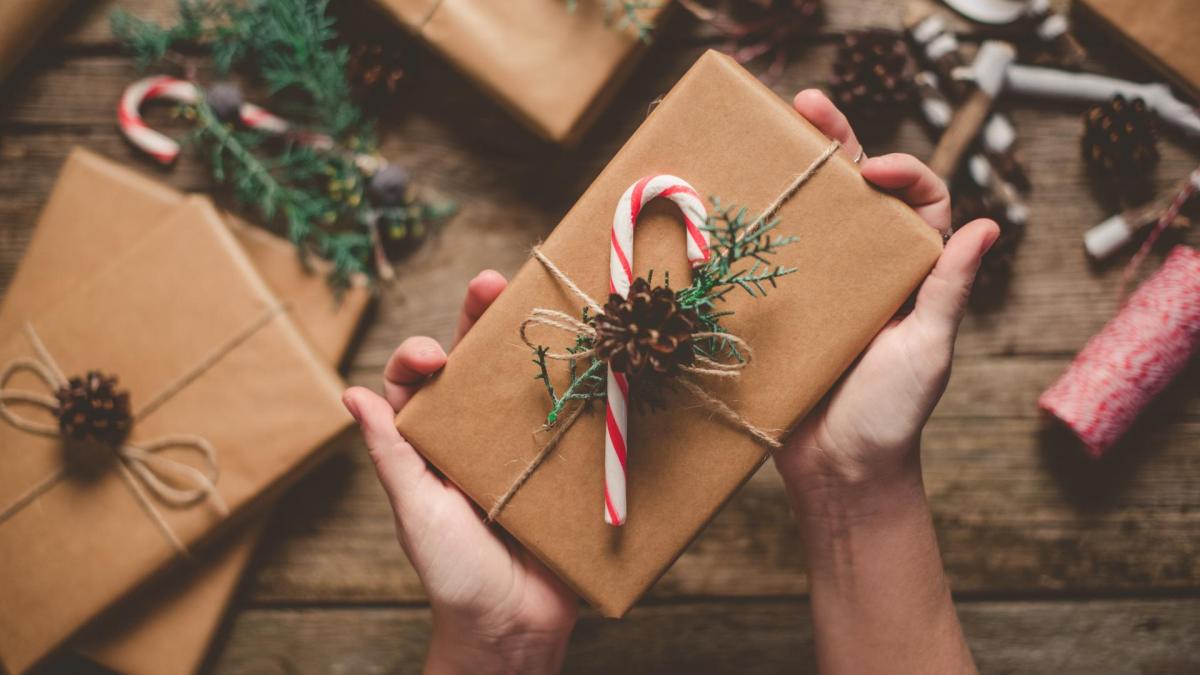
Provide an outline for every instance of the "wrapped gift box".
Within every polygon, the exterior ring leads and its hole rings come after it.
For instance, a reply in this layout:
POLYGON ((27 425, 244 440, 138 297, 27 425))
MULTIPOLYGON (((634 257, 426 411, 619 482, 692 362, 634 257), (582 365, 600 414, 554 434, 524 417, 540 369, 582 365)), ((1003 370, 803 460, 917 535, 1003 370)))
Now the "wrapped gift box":
MULTIPOLYGON (((78 147, 68 156, 0 310, 0 336, 20 326, 21 314, 54 301, 87 279, 109 257, 118 255, 184 203, 184 196, 155 179, 78 147)), ((115 607, 86 629, 74 645, 90 658, 115 671, 131 675, 183 675, 197 671, 259 537, 261 521, 242 526, 226 540, 206 548, 179 569, 115 607)), ((324 281, 323 261, 311 261, 314 269, 306 271, 289 242, 224 213, 223 218, 269 287, 290 306, 292 318, 320 356, 332 365, 341 359, 371 298, 366 283, 354 284, 335 301, 324 281)))
MULTIPOLYGON (((736 381, 705 385, 757 427, 783 433, 805 416, 924 278, 941 252, 941 237, 902 202, 871 187, 842 152, 831 157, 779 210, 780 234, 799 237, 770 261, 798 269, 761 299, 735 292, 728 295, 726 327, 752 345, 755 359, 736 381)), ((604 406, 596 405, 561 436, 561 442, 499 514, 496 521, 606 616, 621 616, 669 566, 721 506, 768 456, 763 445, 688 398, 656 413, 630 414, 627 469, 628 523, 616 529, 603 521, 604 406)), ((602 301, 608 292, 610 227, 619 198, 639 177, 670 173, 690 182, 699 193, 762 211, 832 143, 730 58, 710 51, 681 79, 563 219, 540 250, 589 295, 602 301)), ((550 308, 578 316, 581 302, 536 261, 530 261, 452 354, 445 369, 400 412, 396 424, 413 445, 487 512, 508 491, 548 440, 539 430, 548 410, 546 390, 533 377, 532 354, 519 337, 519 327, 533 308, 550 308)), ((656 200, 645 209, 637 225, 634 273, 669 272, 672 280, 687 279, 683 227, 673 206, 656 200)))
POLYGON ((1131 49, 1185 89, 1193 99, 1200 100, 1200 43, 1195 39, 1200 30, 1200 6, 1193 0, 1158 0, 1151 2, 1136 0, 1080 0, 1076 5, 1083 14, 1096 18, 1103 26, 1122 38, 1131 49))
MULTIPOLYGON (((339 402, 340 383, 330 367, 317 357, 274 294, 267 288, 215 209, 203 198, 192 198, 117 254, 108 245, 91 250, 86 240, 45 238, 40 246, 62 245, 77 252, 76 262, 83 270, 78 284, 63 283, 57 301, 31 302, 15 289, 6 300, 6 309, 21 317, 20 327, 0 341, 0 362, 11 365, 21 358, 74 375, 95 368, 121 376, 120 387, 131 391, 134 411, 154 399, 160 402, 137 420, 128 443, 137 446, 180 434, 204 439, 216 452, 216 496, 185 507, 168 504, 130 464, 114 457, 87 474, 74 470, 60 437, 33 433, 8 419, 0 420, 0 446, 8 450, 0 477, 0 590, 6 609, 0 616, 0 662, 11 671, 23 670, 139 584, 158 575, 219 532, 230 527, 319 459, 327 442, 350 423, 339 402)), ((9 410, 28 422, 54 425, 46 411, 11 400, 14 391, 46 394, 47 384, 22 371, 4 386, 9 410)), ((176 443, 154 454, 206 470, 193 448, 176 443)), ((47 210, 88 209, 87 198, 53 200, 47 210)), ((145 203, 115 205, 115 217, 148 209, 145 203)), ((178 469, 167 469, 164 481, 178 483, 178 469)))
MULTIPOLYGON (((504 2, 481 2, 477 0, 377 0, 398 21, 471 78, 539 135, 556 142, 571 145, 577 141, 601 112, 647 46, 632 27, 615 25, 606 19, 601 0, 580 0, 572 12, 564 0, 508 0, 504 2)), ((645 22, 653 23, 670 2, 666 1, 638 13, 645 22)))
POLYGON ((42 36, 64 12, 72 0, 4 0, 0 5, 0 83, 5 79, 42 36))

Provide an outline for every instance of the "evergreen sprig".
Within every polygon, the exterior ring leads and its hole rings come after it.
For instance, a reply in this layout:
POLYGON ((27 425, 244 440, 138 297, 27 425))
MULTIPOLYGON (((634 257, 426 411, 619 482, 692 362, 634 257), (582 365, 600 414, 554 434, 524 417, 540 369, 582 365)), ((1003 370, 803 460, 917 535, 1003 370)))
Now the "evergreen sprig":
MULTIPOLYGON (((661 5, 661 0, 600 0, 603 5, 605 19, 615 30, 621 30, 628 26, 632 27, 643 42, 650 43, 654 26, 640 15, 642 11, 655 8, 661 5)), ((574 12, 580 0, 565 0, 569 10, 574 12)))
MULTIPOLYGON (((749 217, 748 209, 724 205, 713 197, 713 208, 702 229, 709 233, 711 256, 707 262, 693 270, 691 284, 675 292, 680 308, 694 311, 699 321, 695 333, 727 333, 720 321, 734 312, 718 308, 731 292, 739 288, 754 298, 764 297, 780 278, 796 272, 797 268, 772 264, 769 259, 783 247, 798 241, 797 237, 776 234, 781 221, 777 218, 749 217)), ((593 354, 581 372, 578 359, 568 360, 567 386, 561 395, 557 393, 549 373, 547 358, 549 347, 539 345, 534 347, 533 363, 539 368, 535 379, 542 381, 552 402, 546 421, 546 427, 553 426, 570 401, 588 402, 605 398, 606 380, 606 363, 593 354)), ((733 341, 716 336, 692 342, 692 347, 696 354, 718 362, 746 361, 733 341)), ((594 338, 580 333, 568 353, 581 354, 594 348, 594 338)), ((595 318, 585 306, 580 317, 585 324, 595 326, 595 318)), ((664 284, 669 288, 671 280, 667 277, 664 284)))
MULTIPOLYGON (((572 401, 580 401, 586 404, 592 400, 605 398, 606 381, 604 375, 605 363, 593 355, 587 367, 580 373, 578 359, 568 360, 568 384, 561 396, 557 395, 548 371, 547 358, 549 347, 539 346, 535 349, 534 362, 538 367, 538 373, 534 378, 543 381, 551 401, 551 408, 547 415, 547 426, 553 426, 557 421, 564 408, 572 401)), ((580 333, 576 338, 575 344, 567 349, 568 353, 579 354, 594 348, 594 338, 580 333)), ((594 317, 589 316, 589 310, 586 306, 582 312, 583 321, 590 324, 594 317)))
MULTIPOLYGON (((122 10, 115 10, 109 20, 115 37, 132 51, 142 68, 160 64, 172 50, 187 45, 202 45, 211 50, 214 67, 219 75, 227 75, 236 68, 252 67, 271 95, 291 94, 302 99, 289 112, 339 138, 363 124, 362 114, 352 98, 345 71, 349 56, 348 47, 338 44, 333 18, 327 14, 329 0, 252 0, 243 3, 232 0, 177 0, 179 18, 173 25, 165 26, 136 17, 122 10)), ((368 146, 354 150, 371 151, 368 146)))
POLYGON ((133 52, 142 68, 162 65, 172 52, 187 46, 208 48, 218 75, 224 76, 236 69, 264 86, 274 106, 306 132, 330 136, 339 147, 319 147, 269 135, 220 120, 205 101, 183 107, 183 114, 197 125, 189 139, 207 151, 213 179, 230 187, 237 200, 257 212, 268 224, 275 223, 285 230, 304 258, 313 253, 332 262, 331 283, 340 289, 356 274, 376 272, 386 261, 380 243, 380 231, 396 240, 422 237, 430 224, 451 214, 455 207, 406 196, 403 204, 372 204, 366 187, 370 175, 357 159, 376 152, 379 145, 373 126, 354 102, 346 75, 348 48, 339 42, 333 19, 327 14, 329 0, 177 0, 178 20, 165 27, 118 10, 110 17, 114 35, 133 52))

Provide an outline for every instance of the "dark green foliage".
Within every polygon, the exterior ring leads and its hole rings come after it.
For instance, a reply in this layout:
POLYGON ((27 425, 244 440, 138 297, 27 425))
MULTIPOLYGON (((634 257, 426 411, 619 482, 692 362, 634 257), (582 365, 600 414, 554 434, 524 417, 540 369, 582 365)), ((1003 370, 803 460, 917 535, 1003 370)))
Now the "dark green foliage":
MULTIPOLYGON (((606 21, 615 29, 623 29, 627 26, 632 26, 636 31, 640 39, 644 42, 650 42, 653 29, 653 25, 645 21, 640 15, 641 11, 657 7, 661 4, 661 0, 594 0, 602 2, 606 21)), ((580 0, 565 0, 570 11, 574 11, 580 0)))
MULTIPOLYGON (((115 36, 133 52, 143 67, 163 65, 172 50, 187 45, 207 47, 219 76, 236 69, 267 90, 272 105, 307 134, 323 134, 334 140, 337 147, 316 146, 269 135, 221 120, 205 102, 185 108, 183 114, 197 124, 190 140, 207 151, 214 179, 228 187, 239 201, 253 209, 267 222, 285 231, 304 257, 313 253, 332 262, 331 284, 343 287, 354 274, 378 272, 372 262, 380 232, 414 238, 423 236, 429 224, 450 214, 453 206, 428 204, 413 195, 400 204, 373 204, 366 188, 372 168, 358 160, 377 151, 375 131, 352 99, 346 75, 348 48, 339 43, 333 20, 327 14, 328 0, 178 0, 179 20, 166 28, 119 11, 110 18, 115 36)), ((374 260, 386 266, 382 249, 374 260)))
MULTIPOLYGON (((558 396, 548 373, 547 360, 548 347, 540 346, 535 349, 534 362, 538 367, 538 373, 534 379, 542 380, 551 400, 551 408, 547 416, 547 426, 553 426, 566 405, 572 401, 580 401, 584 404, 592 400, 605 398, 605 372, 606 364, 594 356, 590 359, 588 367, 580 373, 578 360, 568 360, 568 384, 562 396, 558 396)), ((594 348, 594 338, 581 334, 576 336, 575 344, 566 351, 572 353, 583 353, 594 348)), ((592 325, 594 318, 586 306, 582 312, 582 321, 592 325)))

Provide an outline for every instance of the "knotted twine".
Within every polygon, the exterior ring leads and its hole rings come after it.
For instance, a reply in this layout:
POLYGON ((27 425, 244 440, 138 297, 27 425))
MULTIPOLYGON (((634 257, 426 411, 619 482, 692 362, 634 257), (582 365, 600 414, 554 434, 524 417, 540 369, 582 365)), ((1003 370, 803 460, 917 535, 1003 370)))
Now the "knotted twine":
MULTIPOLYGON (((697 365, 682 367, 686 374, 675 380, 707 409, 721 417, 772 450, 782 447, 778 434, 755 426, 733 408, 686 375, 698 375, 735 378, 753 361, 753 351, 745 340, 730 333, 698 332, 692 334, 693 339, 719 338, 736 344, 742 356, 742 360, 731 363, 722 363, 697 354, 697 365)), ((586 401, 581 401, 559 425, 548 440, 486 514, 485 522, 494 522, 502 511, 556 448, 565 434, 586 410, 586 401)), ((837 151, 842 144, 834 139, 805 170, 794 177, 780 193, 749 226, 739 239, 752 235, 762 224, 773 218, 781 207, 804 186, 837 151)), ((533 308, 520 327, 520 337, 529 348, 537 348, 527 335, 528 328, 534 324, 557 329, 575 336, 595 338, 594 327, 564 312, 546 308, 533 308)), ((603 308, 547 257, 539 248, 535 247, 531 253, 546 269, 551 276, 565 287, 595 314, 603 313, 603 308)), ((595 348, 576 352, 547 352, 544 357, 554 360, 572 361, 595 356, 595 348)))
MULTIPOLYGON (((142 443, 124 443, 112 449, 116 457, 116 469, 135 499, 167 540, 182 555, 188 555, 188 550, 153 503, 151 496, 172 507, 187 508, 207 499, 222 517, 228 515, 228 507, 216 489, 218 469, 216 448, 200 435, 173 434, 142 443), (158 454, 169 448, 192 450, 199 455, 204 470, 158 454)), ((15 428, 31 434, 50 437, 62 437, 59 426, 22 417, 10 407, 9 403, 25 403, 52 412, 57 411, 58 403, 54 395, 6 388, 9 382, 18 372, 26 371, 36 376, 53 392, 67 384, 67 378, 31 323, 27 322, 23 331, 37 358, 19 357, 9 362, 0 372, 0 417, 15 428)), ((171 382, 139 408, 132 416, 134 422, 143 420, 188 386, 265 326, 286 307, 274 303, 229 339, 206 355, 197 365, 171 382)), ((0 526, 67 477, 72 468, 66 463, 56 471, 35 484, 0 511, 0 526)))

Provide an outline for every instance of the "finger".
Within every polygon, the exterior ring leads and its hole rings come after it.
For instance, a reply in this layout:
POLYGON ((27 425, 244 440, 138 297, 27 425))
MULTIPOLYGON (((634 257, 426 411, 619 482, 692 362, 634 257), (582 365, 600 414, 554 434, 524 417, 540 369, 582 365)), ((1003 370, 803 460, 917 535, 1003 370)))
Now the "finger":
POLYGON ((410 495, 427 469, 425 462, 400 434, 395 425, 393 409, 386 400, 364 387, 352 387, 344 392, 342 399, 345 406, 359 424, 379 478, 394 508, 398 511, 405 502, 405 496, 410 495))
POLYGON ((492 304, 507 285, 507 280, 500 273, 493 270, 483 270, 468 284, 466 297, 463 304, 454 341, 456 345, 473 326, 487 308, 492 304))
POLYGON ((972 284, 983 257, 999 235, 999 228, 994 221, 987 219, 977 219, 958 230, 950 239, 931 273, 923 283, 918 293, 914 310, 910 318, 918 321, 929 328, 932 333, 952 342, 965 311, 972 284))
POLYGON ((815 89, 807 89, 798 93, 793 100, 793 105, 796 110, 819 130, 827 136, 840 142, 845 153, 852 160, 858 157, 861 146, 847 118, 822 91, 815 89))
POLYGON ((930 168, 911 155, 895 153, 868 159, 862 162, 861 171, 864 178, 875 185, 895 194, 915 210, 930 225, 944 234, 950 229, 951 207, 949 192, 944 182, 934 174, 930 168))
POLYGON ((440 345, 432 338, 421 336, 407 338, 393 353, 384 368, 384 395, 394 411, 399 411, 428 377, 440 370, 446 362, 446 354, 440 345))

